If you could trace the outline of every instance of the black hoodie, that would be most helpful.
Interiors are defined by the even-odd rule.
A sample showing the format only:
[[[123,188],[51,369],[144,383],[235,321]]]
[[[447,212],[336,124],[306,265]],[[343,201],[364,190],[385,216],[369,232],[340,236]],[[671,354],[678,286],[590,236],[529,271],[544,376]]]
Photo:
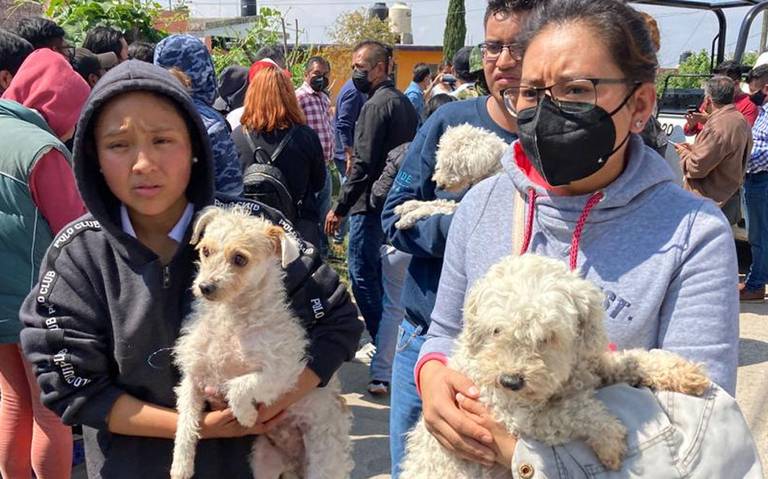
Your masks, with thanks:
[[[93,142],[93,129],[100,109],[113,97],[133,90],[150,91],[172,100],[186,117],[197,162],[193,164],[187,197],[197,210],[212,204],[224,206],[237,202],[293,232],[291,227],[278,213],[255,202],[214,197],[214,173],[208,135],[191,99],[174,77],[161,68],[139,61],[128,61],[109,71],[95,87],[79,121],[74,149],[76,178],[82,195],[90,214],[67,226],[53,242],[42,265],[39,282],[22,306],[21,318],[26,327],[20,334],[24,353],[34,366],[42,392],[42,401],[68,424],[83,424],[89,478],[168,479],[174,441],[112,434],[107,429],[107,416],[117,398],[124,393],[164,407],[175,408],[174,387],[180,377],[169,356],[184,318],[190,311],[192,299],[190,288],[195,272],[196,253],[189,243],[191,223],[180,248],[170,263],[164,266],[155,254],[121,229],[118,199],[110,192],[100,172]],[[363,326],[347,293],[332,270],[321,262],[315,249],[302,245],[302,256],[287,266],[285,281],[293,309],[306,324],[310,340],[310,366],[325,384],[340,365],[354,355]],[[247,460],[252,438],[200,441],[195,465],[198,478],[251,478]]]

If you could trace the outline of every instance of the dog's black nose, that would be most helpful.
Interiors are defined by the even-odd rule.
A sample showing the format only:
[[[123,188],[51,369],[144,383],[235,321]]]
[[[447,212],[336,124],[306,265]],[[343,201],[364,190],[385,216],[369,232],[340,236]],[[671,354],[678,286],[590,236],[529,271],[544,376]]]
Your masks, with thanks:
[[[217,289],[217,287],[215,283],[208,281],[200,283],[199,288],[201,293],[206,297],[212,295]]]
[[[523,388],[525,383],[523,376],[518,374],[502,374],[499,378],[499,383],[505,388],[515,391],[517,391]]]

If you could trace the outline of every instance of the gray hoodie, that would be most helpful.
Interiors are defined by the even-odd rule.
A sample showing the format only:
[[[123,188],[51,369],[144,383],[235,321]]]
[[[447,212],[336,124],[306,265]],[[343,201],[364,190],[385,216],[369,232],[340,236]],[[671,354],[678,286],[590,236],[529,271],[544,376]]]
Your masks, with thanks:
[[[428,337],[421,351],[421,365],[427,354],[450,354],[455,339],[462,327],[462,309],[467,291],[499,259],[512,253],[513,233],[513,198],[518,191],[527,197],[526,212],[530,209],[531,190],[536,193],[529,252],[569,261],[571,240],[578,240],[577,268],[605,292],[605,326],[610,340],[619,348],[663,348],[704,364],[712,380],[731,394],[735,392],[739,334],[736,254],[730,228],[717,206],[709,200],[694,196],[675,184],[671,171],[660,156],[644,145],[640,137],[634,134],[630,140],[628,164],[624,172],[602,191],[604,198],[585,211],[590,196],[550,196],[546,189],[529,179],[530,165],[517,142],[509,149],[502,161],[505,171],[473,187],[463,199],[454,217],[446,246],[444,264]],[[587,218],[581,234],[573,235],[580,217]]]

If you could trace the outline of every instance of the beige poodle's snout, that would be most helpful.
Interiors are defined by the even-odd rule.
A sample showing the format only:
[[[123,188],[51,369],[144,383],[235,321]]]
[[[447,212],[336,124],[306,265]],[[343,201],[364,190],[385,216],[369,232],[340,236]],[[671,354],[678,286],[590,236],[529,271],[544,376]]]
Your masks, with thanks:
[[[214,300],[216,293],[218,290],[218,284],[214,281],[204,281],[199,284],[197,289],[199,290],[200,295],[206,299],[210,300]]]
[[[500,375],[498,379],[499,384],[503,387],[512,391],[519,391],[525,387],[525,379],[523,375],[519,374],[505,374]]]

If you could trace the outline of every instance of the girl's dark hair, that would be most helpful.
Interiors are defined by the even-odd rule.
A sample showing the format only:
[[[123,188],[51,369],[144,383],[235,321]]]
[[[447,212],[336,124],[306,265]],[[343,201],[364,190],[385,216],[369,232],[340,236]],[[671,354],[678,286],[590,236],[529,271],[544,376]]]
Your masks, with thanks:
[[[525,49],[539,33],[548,27],[578,23],[588,26],[611,54],[614,62],[622,71],[627,79],[642,82],[654,82],[658,65],[656,53],[645,21],[638,11],[618,0],[548,0],[538,4],[523,27],[519,39]]]

